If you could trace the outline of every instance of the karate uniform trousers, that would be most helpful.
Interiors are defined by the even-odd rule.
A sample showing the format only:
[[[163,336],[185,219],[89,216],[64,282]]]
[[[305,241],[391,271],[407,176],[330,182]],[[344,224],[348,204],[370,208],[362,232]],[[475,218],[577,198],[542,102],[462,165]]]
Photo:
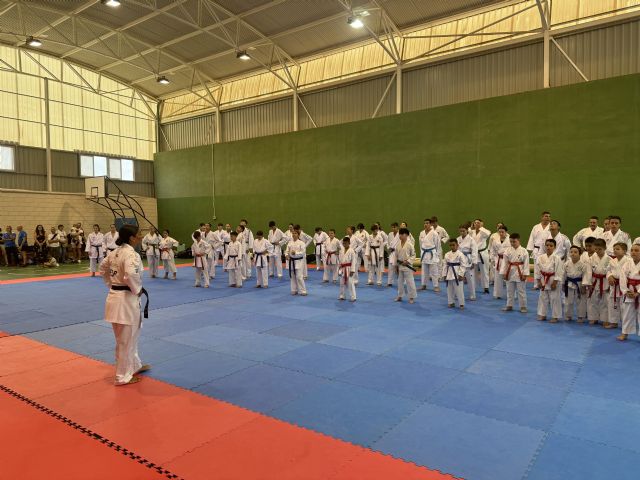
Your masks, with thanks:
[[[417,295],[413,271],[407,267],[403,265],[398,265],[398,297],[402,298],[405,294],[405,287],[408,294],[408,299],[415,299]]]
[[[282,253],[281,246],[273,245],[273,253],[270,254],[268,258],[269,264],[269,275],[272,276],[277,275],[278,278],[282,278],[283,273],[282,260]]]
[[[487,247],[483,250],[478,252],[478,262],[475,267],[476,277],[480,279],[483,290],[489,288],[489,280],[490,260]]]
[[[205,287],[209,287],[209,278],[207,257],[205,254],[203,257],[194,257],[194,272],[195,282],[194,286],[199,287],[202,279]]]
[[[357,298],[356,294],[356,290],[351,273],[352,269],[349,265],[349,267],[340,267],[340,273],[341,277],[340,280],[339,295],[338,299],[345,299],[345,292],[349,292],[350,300],[355,301]]]
[[[324,260],[324,264],[323,281],[332,281],[337,284],[339,274],[338,267],[338,251],[330,254],[325,251]]]
[[[226,268],[228,272],[228,277],[229,285],[236,285],[236,287],[242,287],[243,283],[243,277],[242,260],[238,260],[238,257],[228,256]]]
[[[573,318],[574,310],[577,314],[577,318],[582,320],[586,318],[587,310],[587,294],[579,293],[579,288],[569,282],[565,288],[566,293],[565,298],[565,318],[568,319]]]
[[[551,309],[551,318],[556,319],[562,319],[562,308],[561,283],[558,282],[555,290],[551,290],[551,284],[553,280],[550,277],[543,289],[540,289],[537,310],[537,314],[542,317],[546,318],[548,310]],[[542,281],[544,286],[544,275]]]
[[[503,276],[500,272],[502,267],[503,258],[497,257],[494,268],[492,269],[493,273],[493,282],[494,280],[493,289],[493,297],[497,299],[505,297],[506,287],[506,283]]]
[[[640,334],[640,298],[633,299],[625,297],[622,302],[621,308],[622,314],[622,334]],[[629,285],[628,284],[629,290],[636,291],[640,290],[640,285],[633,285],[632,287],[628,279]],[[633,283],[637,282],[637,280],[631,280]]]
[[[291,293],[307,294],[304,278],[304,270],[303,265],[306,265],[306,255],[303,255],[299,257],[290,257],[288,264],[289,268],[290,279]]]
[[[621,305],[623,300],[621,290],[620,291],[619,279],[614,286],[610,286],[609,295],[607,306],[608,322],[616,325],[620,325],[622,313],[621,312]]]
[[[590,291],[587,301],[587,317],[590,322],[594,321],[603,323],[608,321],[608,304],[609,296],[607,279],[605,278],[600,279],[595,277],[596,274],[593,274],[595,283],[595,287],[591,293]],[[600,281],[603,281],[603,291],[602,296],[600,293]]]
[[[269,256],[268,252],[264,252],[259,254],[254,251],[254,255],[256,272],[256,285],[264,287],[268,287],[268,260]]]
[[[429,278],[431,281],[434,289],[439,287],[439,269],[440,259],[435,249],[426,250],[422,249],[421,260],[421,286],[424,286],[428,288]]]
[[[375,249],[371,248],[371,255],[368,271],[368,283],[371,284],[375,281],[379,286],[382,285],[383,274],[384,266],[384,258],[380,258],[378,252],[384,246],[380,246]]]

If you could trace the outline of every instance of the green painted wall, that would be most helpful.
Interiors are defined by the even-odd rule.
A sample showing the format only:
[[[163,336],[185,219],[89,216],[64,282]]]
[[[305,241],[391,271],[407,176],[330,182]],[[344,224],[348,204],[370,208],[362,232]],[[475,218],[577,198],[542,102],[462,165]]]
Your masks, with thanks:
[[[526,236],[544,208],[562,222],[564,232],[571,235],[585,224],[587,216],[617,214],[623,217],[623,229],[640,235],[640,212],[637,199],[640,158],[640,74],[570,86],[484,100],[305,131],[157,154],[154,163],[160,227],[169,227],[177,238],[185,241],[199,221],[212,221],[212,194],[214,180],[217,221],[237,224],[240,218],[247,217],[253,230],[265,229],[272,218],[281,225],[298,221],[308,233],[317,225],[341,230],[348,224],[407,220],[414,231],[420,229],[424,216],[437,215],[450,233],[463,221],[481,216],[491,229],[499,219]]]

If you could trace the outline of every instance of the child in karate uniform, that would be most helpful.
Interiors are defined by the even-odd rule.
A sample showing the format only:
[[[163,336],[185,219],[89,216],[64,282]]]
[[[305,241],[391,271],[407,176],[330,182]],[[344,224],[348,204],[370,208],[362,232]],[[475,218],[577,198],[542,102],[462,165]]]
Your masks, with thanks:
[[[463,284],[465,276],[465,270],[470,267],[467,258],[458,248],[458,243],[457,239],[450,239],[449,242],[450,251],[444,255],[445,266],[444,277],[447,284],[447,296],[449,308],[454,308],[457,300],[460,309],[464,309],[464,297]]]
[[[489,293],[489,274],[490,264],[488,248],[489,248],[488,242],[491,235],[490,231],[484,227],[484,222],[480,219],[475,219],[469,234],[476,243],[476,247],[478,252],[478,263],[476,264],[475,275],[479,278],[483,288],[484,294]]]
[[[314,238],[307,234],[301,229],[300,225],[296,224],[293,229],[298,231],[299,240],[303,242],[305,246],[304,257],[302,264],[303,268],[303,278],[305,281],[308,277],[308,268],[306,254],[307,249],[312,242]]]
[[[230,241],[228,245],[223,259],[224,271],[227,271],[229,276],[229,286],[234,287],[241,288],[243,280],[243,269],[242,265],[245,250],[244,247],[244,243],[238,240],[238,232],[230,232]]]
[[[354,250],[350,246],[350,241],[349,237],[344,237],[339,255],[339,275],[342,277],[340,281],[339,300],[345,300],[345,290],[349,293],[351,302],[356,302],[356,290],[353,282],[354,272],[354,268],[357,266],[358,258]]]
[[[623,242],[619,242],[613,246],[614,258],[610,259],[607,275],[607,279],[609,286],[608,313],[608,317],[604,327],[608,329],[617,328],[621,321],[621,305],[622,295],[619,282],[621,268],[627,262],[632,260],[627,254],[627,244]]]
[[[103,244],[104,242],[104,237],[100,230],[99,225],[95,224],[93,226],[93,232],[90,233],[87,239],[86,250],[89,255],[91,276],[95,277],[99,264],[104,256]]]
[[[256,268],[256,288],[268,288],[268,260],[271,250],[271,244],[268,240],[264,238],[262,230],[258,230],[256,233],[256,237],[253,242],[254,263]]]
[[[545,242],[545,253],[537,257],[536,261],[538,265],[535,273],[534,280],[537,284],[539,291],[539,297],[537,310],[538,320],[545,321],[548,309],[551,309],[551,319],[550,323],[557,323],[562,316],[562,302],[560,284],[563,279],[563,261],[558,255],[554,255],[556,244],[555,239],[547,239]]]
[[[324,243],[328,237],[321,227],[315,227],[315,233],[313,239],[315,253],[316,271],[320,270],[323,263],[324,253]]]
[[[176,280],[177,270],[176,271],[175,261],[174,248],[178,246],[178,241],[169,236],[169,230],[163,230],[159,246],[160,250],[161,259],[163,263],[164,277],[166,280],[171,272],[173,280]]]
[[[368,269],[368,280],[367,285],[373,285],[375,279],[378,286],[382,286],[382,279],[384,267],[384,248],[385,242],[383,237],[380,233],[377,224],[371,226],[372,233],[368,237],[368,239],[365,251],[365,257],[369,266]]]
[[[391,224],[391,229],[387,237],[388,264],[387,287],[393,286],[394,279],[396,275],[397,267],[396,269],[397,263],[395,250],[399,241],[398,224],[399,223],[395,222]]]
[[[398,277],[398,295],[394,301],[402,302],[406,287],[408,294],[410,304],[413,304],[417,295],[413,274],[415,270],[413,267],[416,257],[414,244],[410,239],[410,234],[408,228],[400,228],[399,233],[400,241],[397,243],[395,252],[396,256],[396,265]]]
[[[154,227],[151,227],[149,231],[142,240],[142,247],[146,254],[151,278],[157,278],[160,256],[160,252],[159,248],[160,238],[157,231]]]
[[[282,255],[283,233],[276,225],[276,221],[270,221],[269,224],[268,240],[271,245],[271,248],[269,258],[269,276],[273,277],[277,274],[277,278],[282,278]]]
[[[357,226],[357,232],[355,234],[358,238],[361,248],[358,252],[358,263],[357,268],[358,272],[361,264],[363,266],[364,272],[368,272],[368,263],[365,258],[367,243],[368,245],[369,235],[367,231],[366,231],[363,223],[359,223]]]
[[[510,247],[505,250],[504,254],[502,270],[502,275],[506,282],[507,286],[507,303],[502,311],[512,311],[516,292],[517,291],[520,308],[520,313],[527,313],[526,280],[530,272],[529,255],[526,249],[521,246],[520,241],[520,235],[517,233],[512,233],[509,239],[510,243]]]
[[[335,236],[335,230],[331,228],[328,232],[328,236],[323,245],[324,257],[324,264],[323,283],[327,283],[331,280],[336,284],[338,280],[338,266],[339,260],[338,256],[341,248],[340,241]]]
[[[440,255],[440,239],[437,233],[432,227],[430,218],[424,219],[424,229],[420,234],[419,238],[421,253],[421,290],[426,290],[430,279],[435,293],[440,291],[439,282],[440,271],[439,267],[441,262]]]
[[[209,288],[209,278],[207,256],[209,254],[211,247],[208,243],[202,240],[202,234],[200,230],[196,230],[193,234],[194,242],[191,249],[194,260],[193,267],[194,265],[194,270],[195,280],[194,287],[200,287],[201,277],[203,280],[205,288]]]
[[[629,334],[634,334],[639,332],[640,318],[640,311],[639,307],[640,303],[640,245],[634,244],[631,248],[631,261],[626,262],[620,269],[620,288],[624,297],[622,304],[622,334],[616,338],[621,341],[627,340]]]
[[[581,248],[577,246],[572,246],[569,251],[569,259],[565,262],[564,271],[565,316],[566,321],[571,321],[575,309],[577,314],[577,323],[583,323],[586,317],[587,308],[586,303],[587,298],[585,286],[590,284],[591,278],[591,271],[590,264],[582,258]]]
[[[491,261],[494,270],[493,277],[494,288],[493,297],[496,299],[502,299],[506,293],[506,287],[505,280],[502,275],[502,267],[504,263],[504,252],[510,247],[508,229],[504,224],[500,224],[497,231],[496,236],[492,238],[490,251]]]
[[[609,266],[610,258],[606,253],[606,244],[604,239],[595,239],[594,244],[595,254],[590,257],[591,275],[592,283],[589,289],[587,304],[587,314],[589,321],[589,325],[594,325],[600,322],[604,324],[608,322],[608,283],[606,279]]]
[[[476,301],[476,289],[475,272],[478,261],[478,251],[477,244],[469,234],[468,236],[468,224],[464,224],[459,226],[459,235],[457,239],[459,247],[459,251],[465,255],[470,266],[469,268],[465,269],[465,275],[466,281],[469,291],[469,301]]]
[[[292,232],[292,239],[287,243],[286,256],[289,270],[291,289],[291,294],[306,296],[307,294],[304,278],[304,264],[306,264],[306,244],[300,238],[300,231],[294,228]]]
[[[118,238],[118,233],[114,224],[110,224],[110,231],[104,234],[103,241],[103,250],[105,257],[109,253],[117,248],[116,242]]]
[[[354,268],[354,285],[358,286],[359,282],[359,266],[361,257],[360,253],[366,246],[362,241],[360,236],[355,233],[355,226],[349,226],[346,230],[346,234],[350,239],[350,245],[358,257],[358,261]]]

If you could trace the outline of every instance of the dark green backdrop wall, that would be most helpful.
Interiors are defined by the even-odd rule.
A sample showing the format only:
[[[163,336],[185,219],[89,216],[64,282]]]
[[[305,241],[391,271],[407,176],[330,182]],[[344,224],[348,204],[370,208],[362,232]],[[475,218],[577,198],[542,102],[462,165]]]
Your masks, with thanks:
[[[424,216],[437,215],[450,233],[463,221],[481,216],[491,229],[499,219],[526,236],[544,208],[563,223],[563,231],[571,235],[585,224],[587,216],[617,214],[623,216],[623,229],[640,235],[639,183],[640,125],[640,74],[570,86],[484,100],[317,129],[156,154],[155,175],[160,227],[169,229],[184,242],[199,222],[213,221],[213,203],[218,221],[235,224],[245,216],[255,232],[273,218],[281,225],[298,221],[307,232],[319,225],[343,230],[348,224],[407,220],[414,231],[420,229]]]

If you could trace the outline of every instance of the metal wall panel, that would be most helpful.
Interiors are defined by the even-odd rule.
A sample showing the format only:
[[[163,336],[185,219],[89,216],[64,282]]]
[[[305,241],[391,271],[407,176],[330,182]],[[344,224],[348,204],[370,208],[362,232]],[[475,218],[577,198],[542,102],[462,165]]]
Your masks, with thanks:
[[[226,142],[276,134],[290,132],[293,130],[292,112],[292,102],[291,98],[286,98],[275,101],[227,111],[223,111],[221,118],[222,140]]]
[[[134,160],[134,173],[135,183],[154,183],[154,169],[153,162],[149,161],[138,160]]]
[[[435,65],[405,72],[403,86],[403,111],[412,111],[463,102],[539,89],[543,87],[543,46],[540,42],[532,44]]]
[[[62,192],[81,193],[85,191],[84,182],[84,178],[60,177],[53,176],[52,179],[52,188],[54,192]]]
[[[46,190],[46,176],[32,174],[18,173],[0,172],[0,188],[15,189],[25,190],[42,191]]]
[[[42,175],[46,176],[46,154],[45,150],[19,146],[15,150],[15,162],[16,172],[19,173]]]
[[[213,143],[215,138],[215,114],[211,114],[169,123],[161,125],[161,131],[159,141],[160,151],[174,150],[195,147]]]
[[[319,127],[367,119],[371,118],[390,83],[391,75],[381,77],[347,85],[302,95],[301,99],[318,127]],[[378,112],[377,117],[392,115],[395,111],[395,102],[396,88],[395,78]],[[313,128],[313,124],[301,105],[299,111],[299,123],[300,129]]]
[[[640,73],[640,21],[634,21],[556,38],[562,48],[583,72],[589,80],[594,80],[635,73]],[[561,86],[584,81],[553,43],[551,49],[551,86]]]
[[[52,176],[69,177],[79,177],[79,155],[75,152],[68,152],[53,150],[51,155],[52,157]]]

